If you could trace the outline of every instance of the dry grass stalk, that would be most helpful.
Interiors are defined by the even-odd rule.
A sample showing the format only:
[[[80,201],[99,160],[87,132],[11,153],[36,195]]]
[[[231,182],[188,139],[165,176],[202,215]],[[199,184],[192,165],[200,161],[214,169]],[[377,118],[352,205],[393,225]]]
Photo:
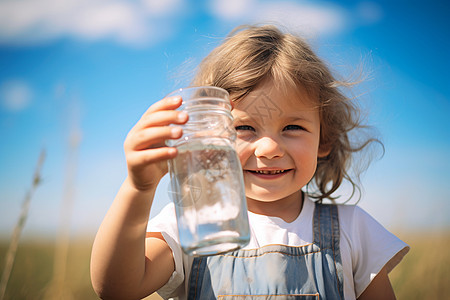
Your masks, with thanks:
[[[31,199],[34,193],[41,182],[41,177],[40,172],[45,159],[45,149],[43,149],[40,154],[33,178],[31,187],[26,194],[22,204],[22,206],[19,218],[13,232],[8,250],[5,257],[5,264],[0,284],[0,300],[3,300],[5,295],[6,289],[11,273],[14,262],[19,241],[22,232],[25,225],[29,210]]]
[[[79,146],[81,142],[81,132],[79,128],[79,111],[78,102],[73,101],[69,115],[70,128],[68,156],[66,170],[65,174],[66,176],[64,189],[64,193],[61,206],[60,222],[56,239],[55,252],[53,270],[53,277],[47,289],[45,299],[73,299],[72,292],[66,283],[66,279],[67,259],[69,250],[70,236],[70,223],[75,197],[75,184],[77,171],[78,155]]]

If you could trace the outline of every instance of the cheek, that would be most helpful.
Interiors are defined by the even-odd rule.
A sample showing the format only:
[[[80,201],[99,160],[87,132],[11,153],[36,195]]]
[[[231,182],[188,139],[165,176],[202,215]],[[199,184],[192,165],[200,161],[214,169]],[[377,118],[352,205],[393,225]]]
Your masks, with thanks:
[[[236,141],[236,146],[235,148],[239,157],[241,165],[244,166],[250,156],[251,156],[252,152],[251,147],[251,143],[238,139]]]
[[[291,154],[296,157],[294,158],[295,162],[296,170],[297,170],[296,174],[298,182],[297,182],[299,186],[303,186],[307,184],[313,177],[316,171],[317,165],[317,151],[313,151],[307,147],[303,147],[299,148],[298,147],[296,152]]]
[[[291,149],[295,149],[291,153],[294,159],[295,159],[302,169],[305,168],[309,169],[314,168],[317,163],[318,151],[318,143],[311,141],[304,141],[301,143],[297,143],[292,145]]]

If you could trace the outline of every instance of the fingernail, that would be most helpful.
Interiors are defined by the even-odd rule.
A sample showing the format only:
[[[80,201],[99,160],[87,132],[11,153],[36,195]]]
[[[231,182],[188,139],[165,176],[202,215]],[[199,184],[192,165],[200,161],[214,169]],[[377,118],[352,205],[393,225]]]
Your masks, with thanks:
[[[182,122],[186,120],[188,116],[189,115],[185,112],[179,112],[177,118],[178,121]]]
[[[173,103],[177,103],[181,100],[181,96],[175,96],[171,99]]]
[[[168,150],[168,154],[171,155],[172,155],[176,154],[177,150],[174,148],[169,148]]]
[[[172,136],[176,136],[175,137],[180,135],[181,131],[181,128],[179,127],[174,127],[171,129],[171,132]]]

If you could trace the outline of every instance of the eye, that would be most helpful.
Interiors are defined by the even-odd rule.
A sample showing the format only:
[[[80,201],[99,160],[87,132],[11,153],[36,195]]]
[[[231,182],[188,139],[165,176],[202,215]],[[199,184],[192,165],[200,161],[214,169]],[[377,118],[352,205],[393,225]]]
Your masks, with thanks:
[[[240,125],[235,127],[236,131],[244,131],[246,130],[255,131],[255,130],[252,126],[246,125]]]
[[[291,130],[305,130],[305,128],[301,126],[297,125],[288,125],[282,129],[284,130],[282,131]]]

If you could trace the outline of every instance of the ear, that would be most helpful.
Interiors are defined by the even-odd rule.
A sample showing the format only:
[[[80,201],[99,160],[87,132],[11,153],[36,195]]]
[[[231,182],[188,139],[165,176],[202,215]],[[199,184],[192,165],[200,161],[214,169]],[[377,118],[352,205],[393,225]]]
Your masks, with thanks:
[[[327,157],[330,153],[331,151],[331,147],[326,145],[319,145],[318,154],[318,158],[323,158]]]

